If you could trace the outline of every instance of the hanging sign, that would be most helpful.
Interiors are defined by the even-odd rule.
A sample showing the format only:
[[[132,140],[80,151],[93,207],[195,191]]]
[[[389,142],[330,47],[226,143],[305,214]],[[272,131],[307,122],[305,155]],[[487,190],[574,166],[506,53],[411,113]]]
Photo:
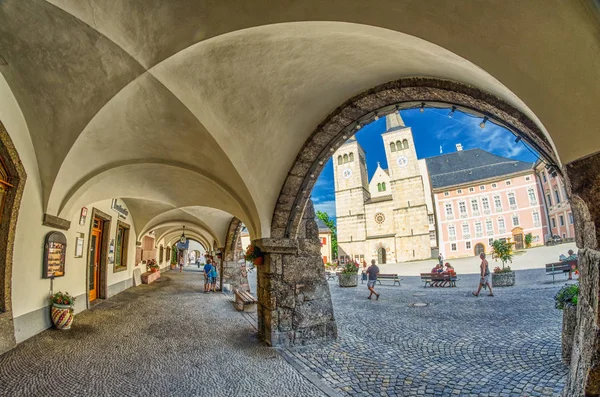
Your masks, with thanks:
[[[85,223],[87,215],[88,210],[86,207],[82,207],[80,217],[79,224],[83,226]]]
[[[187,250],[189,247],[189,239],[186,239],[184,243],[183,243],[180,241],[177,242],[177,248],[180,250]]]
[[[124,205],[119,204],[118,199],[114,199],[112,200],[111,209],[112,209],[120,215],[126,218],[127,217],[129,213],[127,209],[126,209]]]

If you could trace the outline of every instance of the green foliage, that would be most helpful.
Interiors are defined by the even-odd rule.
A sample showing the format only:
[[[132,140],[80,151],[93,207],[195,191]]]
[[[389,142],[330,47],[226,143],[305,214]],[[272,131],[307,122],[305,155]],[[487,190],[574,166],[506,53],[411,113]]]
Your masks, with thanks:
[[[555,307],[560,310],[562,310],[567,306],[577,306],[578,302],[579,289],[579,283],[567,285],[560,289],[555,296]]]
[[[175,244],[172,246],[170,263],[173,265],[177,265],[177,255],[178,249],[177,251],[177,247]]]
[[[358,273],[358,267],[357,267],[355,262],[351,261],[350,262],[346,264],[342,271],[343,274],[354,274]]]
[[[529,233],[525,235],[525,240],[526,248],[530,248],[532,244],[533,240],[533,235],[530,233]]]
[[[510,267],[511,266],[507,266],[503,268],[497,267],[494,270],[494,272],[495,274],[508,273],[512,271]]]
[[[506,262],[512,262],[513,254],[513,247],[514,243],[509,242],[500,240],[494,240],[492,246],[493,250],[492,252],[492,256],[496,261],[499,260],[502,262],[502,268],[504,269]]]
[[[338,256],[337,230],[334,220],[330,219],[327,213],[319,211],[316,211],[316,216],[321,220],[328,226],[331,231],[332,252],[333,258],[337,258]]]
[[[54,304],[66,305],[73,306],[76,299],[76,298],[70,295],[69,293],[58,292],[51,296],[51,302]]]

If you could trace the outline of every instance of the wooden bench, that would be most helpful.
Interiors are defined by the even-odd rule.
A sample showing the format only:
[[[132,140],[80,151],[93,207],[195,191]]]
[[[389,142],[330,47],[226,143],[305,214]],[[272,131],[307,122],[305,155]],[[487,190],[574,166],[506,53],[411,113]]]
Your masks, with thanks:
[[[393,280],[393,285],[396,285],[396,282],[400,287],[400,283],[401,279],[399,279],[398,274],[378,274],[377,277],[377,281],[381,286],[381,280]]]
[[[337,273],[335,272],[325,272],[326,279],[327,281],[331,280],[335,280],[337,276]]]
[[[239,311],[252,312],[256,311],[256,307],[257,301],[249,292],[237,289],[234,289],[235,298],[234,307]]]
[[[449,287],[456,287],[456,282],[458,279],[456,273],[452,272],[452,273],[420,273],[421,281],[425,283],[424,286],[425,288],[429,284],[430,287],[442,287],[444,283]]]
[[[546,264],[545,267],[545,271],[546,275],[552,275],[553,279],[553,282],[555,282],[555,274],[564,274],[569,272],[573,266],[577,269],[578,260],[572,260],[570,261],[564,261]]]
[[[151,272],[146,272],[141,274],[141,280],[143,284],[150,284],[160,278],[160,271],[157,271],[153,273]]]

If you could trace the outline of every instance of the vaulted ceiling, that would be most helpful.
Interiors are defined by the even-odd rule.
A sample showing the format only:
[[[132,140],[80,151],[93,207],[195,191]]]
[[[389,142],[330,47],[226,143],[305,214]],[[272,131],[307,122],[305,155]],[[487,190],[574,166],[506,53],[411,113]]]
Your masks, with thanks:
[[[600,31],[596,9],[591,0],[532,0],[525,2],[487,1],[474,6],[473,1],[424,2],[420,0],[326,1],[264,1],[136,0],[113,2],[103,0],[5,0],[0,2],[0,70],[25,117],[39,166],[44,211],[69,219],[81,206],[105,198],[122,197],[130,208],[138,231],[158,230],[166,234],[177,221],[197,226],[199,234],[222,241],[232,215],[244,221],[254,238],[269,236],[272,214],[281,186],[299,150],[323,118],[349,98],[376,85],[404,77],[421,76],[448,79],[475,86],[501,98],[530,117],[551,138],[563,164],[600,150],[599,132],[600,118]]]

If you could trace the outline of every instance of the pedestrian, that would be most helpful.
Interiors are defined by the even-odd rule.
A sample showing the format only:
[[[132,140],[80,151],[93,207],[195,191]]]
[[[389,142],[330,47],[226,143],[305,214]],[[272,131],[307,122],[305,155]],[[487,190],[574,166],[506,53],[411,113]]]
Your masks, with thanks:
[[[210,275],[212,268],[211,259],[207,257],[206,263],[204,266],[204,293],[206,293],[210,292],[211,281]]]
[[[440,253],[438,257],[438,262],[440,266],[443,266],[443,261],[444,259],[442,253]]]
[[[212,291],[215,292],[216,292],[216,287],[217,275],[218,275],[216,266],[214,261],[212,261],[212,267],[209,275],[211,279],[211,283]]]
[[[493,294],[492,287],[489,281],[490,272],[489,267],[488,261],[485,259],[486,257],[485,253],[481,253],[480,256],[481,261],[480,268],[480,277],[481,275],[479,286],[477,292],[471,293],[475,296],[479,296],[482,287],[487,286],[489,289],[489,296],[494,296]]]
[[[374,293],[376,296],[377,301],[380,295],[380,294],[376,293],[374,289],[377,278],[377,276],[379,273],[379,269],[376,263],[375,259],[371,260],[371,265],[366,271],[368,275],[368,280],[367,285],[370,292],[368,299],[372,299],[371,298]]]
[[[181,255],[179,261],[180,274],[182,272],[185,261],[184,257],[185,256]]]

